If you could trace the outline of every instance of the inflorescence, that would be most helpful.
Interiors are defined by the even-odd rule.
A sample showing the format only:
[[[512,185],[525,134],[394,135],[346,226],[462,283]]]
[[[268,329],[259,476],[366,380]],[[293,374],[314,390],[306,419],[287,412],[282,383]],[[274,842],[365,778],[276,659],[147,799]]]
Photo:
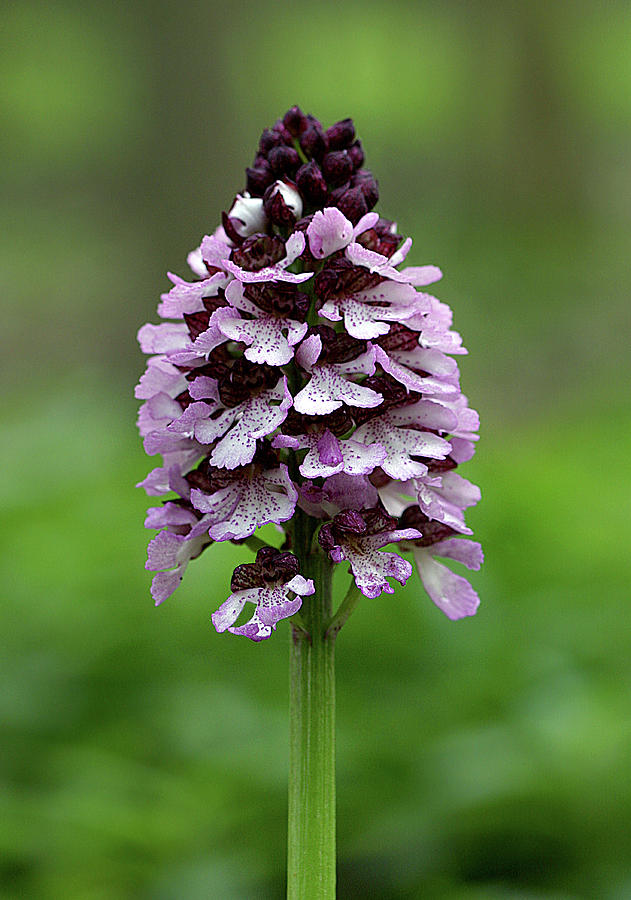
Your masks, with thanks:
[[[436,560],[449,557],[474,570],[483,562],[480,544],[462,537],[470,534],[463,511],[480,499],[479,489],[455,471],[473,456],[479,419],[460,390],[458,366],[452,357],[466,352],[452,325],[451,309],[423,289],[442,278],[435,265],[401,267],[412,243],[398,234],[396,224],[371,211],[379,199],[377,182],[364,167],[364,154],[350,118],[327,129],[296,106],[262,134],[252,168],[246,169],[246,188],[222,217],[222,224],[187,256],[194,281],[169,274],[174,287],[162,296],[158,313],[165,323],[144,325],[138,333],[142,350],[151,355],[135,394],[143,403],[137,420],[147,454],[161,454],[164,462],[140,483],[151,496],[173,495],[147,512],[146,527],[161,529],[149,544],[146,568],[155,572],[151,592],[157,606],[175,591],[189,562],[215,541],[247,542],[261,526],[274,522],[285,535],[283,551],[262,545],[254,562],[235,568],[231,595],[211,617],[216,628],[260,640],[269,637],[279,620],[295,615],[315,584],[300,574],[300,560],[292,551],[293,521],[302,514],[312,521],[319,546],[335,564],[346,560],[358,588],[367,598],[393,592],[389,577],[405,585],[413,565],[397,553],[380,551],[389,543],[413,554],[425,588],[436,605],[452,620],[474,614],[480,601],[467,580]],[[254,614],[245,625],[234,626],[246,602],[254,603]]]

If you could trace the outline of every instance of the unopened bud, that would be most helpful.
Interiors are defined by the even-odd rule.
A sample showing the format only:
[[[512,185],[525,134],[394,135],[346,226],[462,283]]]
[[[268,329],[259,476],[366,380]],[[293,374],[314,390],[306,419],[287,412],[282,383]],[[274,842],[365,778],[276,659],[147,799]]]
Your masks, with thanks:
[[[307,124],[305,128],[301,133],[299,139],[301,148],[307,156],[314,158],[319,159],[323,156],[327,149],[328,143],[323,129],[319,121],[311,117],[307,117]]]
[[[349,179],[353,171],[353,164],[346,150],[340,150],[327,153],[322,160],[322,172],[327,182],[335,186],[342,184]]]
[[[348,118],[336,123],[326,130],[326,134],[328,141],[328,146],[330,151],[345,149],[353,142],[355,135],[354,125],[352,119]]]
[[[266,188],[271,184],[274,179],[274,175],[269,164],[265,160],[253,167],[246,169],[246,186],[247,190],[251,195],[259,197],[262,196]]]
[[[359,169],[363,165],[365,158],[361,142],[357,139],[348,149],[348,153],[355,169]]]
[[[337,206],[354,225],[369,211],[369,208],[361,188],[359,187],[353,187],[346,191],[344,195],[337,201]]]
[[[351,181],[352,186],[361,188],[365,198],[369,210],[375,206],[379,198],[379,192],[378,183],[369,171],[365,170],[356,174]]]
[[[284,145],[280,145],[271,149],[268,155],[268,161],[272,171],[277,177],[287,174],[293,176],[300,164],[300,158],[296,150],[292,147]]]
[[[319,205],[325,202],[328,192],[327,184],[318,165],[314,159],[302,166],[298,171],[296,177],[297,185],[303,197],[314,205]]]
[[[283,124],[292,136],[297,137],[306,126],[307,124],[307,118],[300,108],[297,106],[292,106],[287,112],[283,118]]]

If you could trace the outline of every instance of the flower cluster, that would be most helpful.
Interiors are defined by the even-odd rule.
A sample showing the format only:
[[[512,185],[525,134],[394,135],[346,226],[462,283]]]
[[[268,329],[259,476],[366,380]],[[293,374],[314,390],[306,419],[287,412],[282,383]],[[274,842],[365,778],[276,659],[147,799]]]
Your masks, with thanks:
[[[396,553],[379,549],[392,542],[413,555],[425,588],[436,605],[452,620],[475,613],[479,599],[467,581],[436,560],[442,556],[476,570],[483,560],[479,544],[469,540],[463,510],[479,501],[479,490],[454,470],[473,455],[479,419],[460,390],[456,356],[465,352],[448,307],[425,290],[442,277],[436,266],[402,266],[412,243],[398,234],[396,224],[371,211],[378,200],[377,182],[363,166],[364,154],[350,118],[324,130],[317,120],[294,107],[261,137],[254,165],[246,170],[246,190],[238,194],[219,227],[188,255],[193,280],[168,275],[173,285],[157,308],[163,323],[143,325],[139,333],[140,348],[151,356],[135,394],[144,401],[137,420],[147,454],[161,454],[163,462],[140,483],[151,496],[170,495],[162,507],[149,509],[146,527],[161,529],[149,545],[147,568],[155,572],[151,590],[157,605],[177,588],[188,562],[214,541],[247,542],[263,524],[275,523],[286,535],[286,547],[292,549],[292,524],[298,514],[317,520],[319,549],[335,564],[347,561],[358,588],[367,598],[393,592],[389,577],[404,584],[413,571],[411,563]],[[264,546],[253,563],[236,567],[230,597],[213,616],[214,627],[260,640],[269,636],[279,620],[294,615],[315,586],[301,575],[299,557]],[[247,601],[254,604],[254,615],[244,626],[233,625]]]

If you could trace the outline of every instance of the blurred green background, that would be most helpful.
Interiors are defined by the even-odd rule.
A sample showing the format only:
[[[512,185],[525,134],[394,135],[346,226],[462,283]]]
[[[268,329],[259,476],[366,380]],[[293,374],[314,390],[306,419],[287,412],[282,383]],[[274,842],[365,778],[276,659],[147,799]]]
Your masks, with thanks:
[[[328,2],[40,3],[5,3],[0,78],[2,213],[3,405],[0,477],[2,520],[1,790],[1,897],[84,900],[187,900],[283,897],[286,801],[288,628],[262,646],[214,632],[208,616],[226,596],[231,570],[244,552],[218,545],[191,566],[179,591],[154,611],[145,570],[144,494],[132,487],[151,468],[135,432],[133,386],[144,366],[134,333],[154,312],[168,268],[186,276],[185,255],[216,223],[242,185],[261,130],[296,102],[328,124],[352,115],[381,188],[380,210],[416,239],[409,261],[441,264],[446,276],[436,293],[451,304],[471,355],[461,360],[463,386],[483,418],[479,454],[463,473],[483,486],[483,502],[468,517],[486,551],[486,566],[472,578],[483,600],[477,617],[452,624],[432,606],[414,575],[405,590],[362,604],[338,641],[339,897],[442,899],[631,898],[631,660],[629,531],[628,264],[631,233],[631,5],[627,2]]]

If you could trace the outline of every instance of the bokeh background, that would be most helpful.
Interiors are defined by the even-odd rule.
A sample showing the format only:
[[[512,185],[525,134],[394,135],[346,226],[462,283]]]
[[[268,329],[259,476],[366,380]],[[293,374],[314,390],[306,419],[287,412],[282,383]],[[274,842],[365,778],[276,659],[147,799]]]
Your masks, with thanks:
[[[230,206],[263,129],[296,102],[328,124],[352,115],[381,188],[380,211],[415,237],[411,263],[439,263],[447,275],[436,293],[451,304],[471,355],[461,360],[463,383],[483,422],[478,455],[463,472],[483,487],[483,503],[468,516],[487,552],[484,570],[472,578],[483,599],[476,618],[450,624],[427,599],[416,576],[393,596],[364,602],[338,640],[339,897],[456,899],[523,898],[631,898],[631,661],[629,529],[631,417],[628,396],[631,99],[631,8],[628,2],[533,3],[492,0],[297,2],[21,2],[5,3],[0,68],[0,126],[2,137],[2,427],[0,476],[2,521],[1,793],[1,897],[82,900],[188,900],[283,897],[287,758],[287,627],[263,646],[214,632],[208,617],[226,595],[230,574],[243,551],[217,545],[191,566],[178,592],[159,611],[152,608],[145,562],[144,495],[132,487],[150,467],[135,433],[133,387],[144,366],[134,333],[154,312],[167,268],[186,275],[185,255]]]

